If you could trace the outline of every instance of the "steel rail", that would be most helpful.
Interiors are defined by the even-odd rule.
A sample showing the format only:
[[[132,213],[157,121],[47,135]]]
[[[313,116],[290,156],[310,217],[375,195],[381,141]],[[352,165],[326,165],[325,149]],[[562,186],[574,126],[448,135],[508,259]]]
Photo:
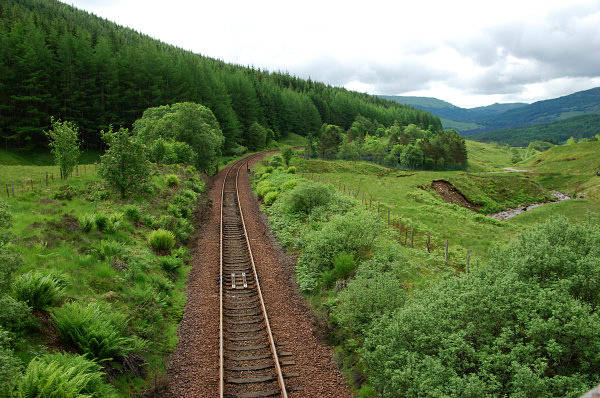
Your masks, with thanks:
[[[228,169],[223,180],[221,195],[220,214],[220,258],[219,289],[220,311],[220,379],[219,385],[220,397],[224,397],[225,384],[224,379],[224,358],[223,315],[223,287],[224,283],[223,266],[223,207],[225,188],[225,184],[232,169],[238,166],[235,178],[236,196],[244,236],[250,259],[260,303],[271,352],[275,366],[279,387],[281,391],[281,397],[286,398],[288,397],[284,379],[269,321],[260,285],[253,254],[245,223],[244,215],[239,197],[239,185],[238,187],[239,172],[245,162],[246,166],[255,155],[240,160],[231,165]]]

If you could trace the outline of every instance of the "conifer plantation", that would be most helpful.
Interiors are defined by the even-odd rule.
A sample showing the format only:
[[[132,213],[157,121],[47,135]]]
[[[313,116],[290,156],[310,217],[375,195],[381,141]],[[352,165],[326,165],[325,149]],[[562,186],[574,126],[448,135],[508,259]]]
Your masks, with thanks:
[[[73,122],[80,128],[84,149],[105,149],[99,131],[108,130],[109,126],[129,128],[148,108],[182,102],[196,102],[211,109],[218,121],[225,138],[224,153],[237,152],[239,145],[252,148],[256,146],[251,136],[252,126],[256,123],[272,131],[275,138],[294,132],[301,135],[316,134],[324,122],[348,129],[359,115],[388,127],[396,121],[401,125],[414,124],[426,129],[430,126],[441,131],[440,119],[428,113],[371,96],[295,77],[285,73],[275,73],[226,63],[177,48],[54,0],[7,0],[0,3],[0,140],[3,148],[38,148],[47,146],[48,141],[43,132],[49,128],[51,116]]]

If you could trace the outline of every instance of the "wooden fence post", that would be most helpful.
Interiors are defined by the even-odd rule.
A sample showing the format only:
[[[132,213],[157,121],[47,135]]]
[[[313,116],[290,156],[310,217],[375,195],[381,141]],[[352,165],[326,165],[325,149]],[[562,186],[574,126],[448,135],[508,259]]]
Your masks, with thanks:
[[[414,230],[414,226],[411,225],[411,248],[413,248],[413,244]]]
[[[427,235],[427,239],[426,241],[427,249],[428,253],[430,253],[430,234],[428,231]]]
[[[15,197],[14,186],[14,182],[9,183],[11,184],[12,197],[14,198]]]
[[[49,183],[49,179],[48,172],[46,172],[46,185],[47,187]]]
[[[31,185],[31,189],[33,192],[34,188],[33,179],[30,180]]]
[[[448,262],[448,251],[449,245],[448,240],[446,240],[445,249],[445,262],[446,266]]]
[[[76,165],[76,176],[79,176],[79,172],[78,165]]]
[[[468,273],[469,266],[470,260],[470,249],[467,249],[467,255],[466,264],[465,273]]]
[[[370,195],[369,204],[369,209],[371,209],[372,205],[372,195]]]
[[[377,209],[377,213],[379,216],[380,210],[380,202],[378,202]]]
[[[387,218],[387,224],[390,225],[390,210],[388,207]]]
[[[10,198],[9,187],[8,189],[8,184],[6,184],[7,198]]]

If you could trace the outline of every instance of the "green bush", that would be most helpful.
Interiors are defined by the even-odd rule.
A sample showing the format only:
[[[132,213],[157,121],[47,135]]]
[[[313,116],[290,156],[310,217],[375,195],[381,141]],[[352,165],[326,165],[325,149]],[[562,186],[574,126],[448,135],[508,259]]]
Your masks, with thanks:
[[[364,339],[361,363],[371,383],[382,396],[453,396],[578,397],[599,383],[600,318],[594,307],[597,294],[586,289],[596,284],[598,273],[600,231],[597,224],[573,225],[562,219],[555,219],[526,233],[515,243],[496,251],[492,265],[477,267],[465,276],[448,278],[416,292],[406,304],[375,323]]]
[[[322,281],[323,285],[329,287],[339,280],[348,278],[356,269],[356,263],[352,254],[348,253],[340,252],[333,259],[333,268],[329,270],[324,271],[321,276]]]
[[[197,193],[203,193],[206,187],[205,183],[197,178],[192,178],[187,180],[182,184],[184,188],[190,189]]]
[[[96,225],[96,227],[99,231],[104,232],[105,232],[109,223],[109,218],[106,214],[100,213],[96,214],[95,214],[94,220]]]
[[[52,397],[117,397],[118,395],[115,389],[103,380],[103,374],[99,365],[80,356],[67,354],[52,354],[32,359],[23,377],[19,380],[15,396],[19,398]]]
[[[68,185],[63,185],[54,193],[53,197],[54,199],[63,200],[72,200],[72,198],[76,195],[76,191],[75,190],[72,186]]]
[[[329,222],[324,223],[320,230],[311,231],[306,234],[304,240],[304,246],[296,270],[300,286],[304,291],[312,290],[316,287],[322,273],[333,269],[336,256],[341,253],[352,254],[354,258],[359,259],[366,257],[369,253],[376,238],[383,229],[383,221],[375,215],[363,210],[356,210],[346,214],[332,216]]]
[[[0,326],[0,397],[10,397],[14,385],[19,377],[20,377],[22,365],[20,360],[15,356],[10,344],[11,340],[8,332],[4,330]]]
[[[277,188],[273,187],[268,180],[263,180],[258,183],[256,187],[256,191],[259,196],[260,197],[264,198],[269,192],[272,192],[277,190]]]
[[[298,183],[298,180],[294,179],[293,180],[289,180],[281,184],[280,189],[281,192],[285,192],[290,190],[296,187]]]
[[[296,168],[297,167],[292,166],[288,167],[287,172],[287,173],[291,174],[295,174],[296,172]]]
[[[120,229],[122,220],[123,218],[123,214],[121,213],[114,213],[109,216],[108,215],[108,220],[105,227],[104,232],[111,234],[115,233]]]
[[[282,166],[284,163],[283,158],[279,155],[274,155],[271,159],[269,163],[270,165],[271,166],[276,168]]]
[[[165,181],[167,185],[168,186],[172,188],[179,186],[179,179],[177,175],[173,174],[169,174],[165,176]]]
[[[267,166],[264,171],[264,174],[268,174],[273,173],[274,169],[275,168],[271,166]]]
[[[35,309],[44,309],[54,305],[59,301],[62,296],[63,288],[60,281],[52,275],[44,275],[38,272],[30,271],[15,278],[12,285],[15,298],[26,303],[31,307]]]
[[[266,194],[264,198],[264,203],[267,205],[271,205],[274,203],[278,196],[278,192],[276,191],[271,191]]]
[[[172,273],[184,265],[184,261],[181,258],[173,256],[164,256],[159,259],[159,263],[161,267],[164,271],[168,273]]]
[[[95,224],[95,215],[93,214],[86,213],[78,218],[79,224],[83,232],[89,232],[94,228]]]
[[[113,310],[108,306],[101,305],[97,302],[93,302],[86,305],[75,302],[66,304],[51,311],[57,330],[61,337],[77,346],[83,354],[89,355],[89,358],[100,360],[117,360],[125,357],[132,352],[138,352],[143,348],[144,342],[135,336],[128,335],[126,331],[128,320],[125,315]]]
[[[300,213],[307,215],[316,207],[325,205],[333,198],[333,192],[331,188],[323,184],[308,182],[302,182],[294,189],[290,193],[286,198],[286,207],[290,213]]]
[[[142,215],[140,210],[138,206],[132,205],[128,205],[130,206],[125,207],[125,216],[130,220],[134,222],[139,222],[141,219]]]
[[[406,294],[403,286],[394,272],[378,270],[378,266],[372,271],[365,271],[359,270],[355,278],[350,281],[345,289],[340,292],[336,299],[337,304],[332,311],[332,317],[343,329],[352,333],[361,335],[372,329],[370,324],[385,314],[390,313],[400,307],[406,301]]]
[[[171,250],[174,246],[175,242],[175,234],[171,231],[160,228],[160,229],[152,231],[148,234],[148,242],[152,248],[160,252],[167,252]]]
[[[20,398],[51,397],[117,397],[118,395],[114,387],[104,381],[102,367],[97,363],[78,355],[63,353],[47,354],[33,359],[28,366],[24,375],[18,382],[15,396]]]

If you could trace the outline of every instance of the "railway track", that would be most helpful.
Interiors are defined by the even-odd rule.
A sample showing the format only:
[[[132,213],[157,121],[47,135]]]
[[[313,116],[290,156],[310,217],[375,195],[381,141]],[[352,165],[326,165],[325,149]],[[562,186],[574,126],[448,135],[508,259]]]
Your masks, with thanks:
[[[276,344],[273,338],[260,286],[249,238],[247,234],[242,210],[239,199],[238,178],[241,170],[246,170],[247,158],[232,165],[228,170],[224,179],[221,195],[220,252],[220,397],[256,398],[261,397],[288,397],[288,388],[286,388],[286,377],[298,376],[292,373],[283,374],[282,367],[295,364],[290,358],[291,354],[277,349],[285,346]]]

